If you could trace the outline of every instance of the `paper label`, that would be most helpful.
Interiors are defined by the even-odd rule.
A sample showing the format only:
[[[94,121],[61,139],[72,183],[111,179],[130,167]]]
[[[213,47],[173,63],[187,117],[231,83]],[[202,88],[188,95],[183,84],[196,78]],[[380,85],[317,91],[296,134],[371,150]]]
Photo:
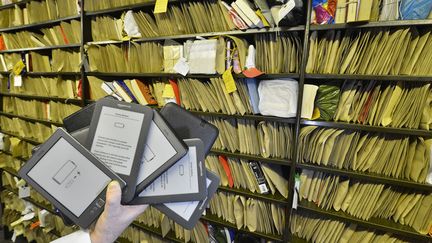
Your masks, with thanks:
[[[232,66],[224,72],[222,76],[223,80],[225,84],[225,87],[227,91],[227,93],[231,93],[237,90],[236,85],[234,79],[232,75]]]
[[[156,0],[154,11],[155,14],[160,13],[165,13],[167,11],[168,1],[169,0]]]
[[[13,69],[13,73],[16,75],[20,75],[22,71],[25,67],[25,65],[23,61],[22,60],[18,61],[14,66]]]
[[[30,187],[21,186],[23,187],[19,187],[19,191],[18,192],[19,198],[23,198],[30,197]]]
[[[300,189],[300,178],[297,174],[295,177],[295,184],[294,189],[293,202],[292,207],[293,209],[297,209],[298,204],[298,200],[299,196],[298,193]]]
[[[189,66],[185,58],[183,57],[181,57],[174,66],[173,68],[175,71],[175,72],[179,73],[184,76],[186,76],[189,71]]]
[[[16,241],[17,235],[15,229],[11,238],[11,241],[14,242]]]
[[[22,76],[20,75],[16,75],[18,76],[14,76],[14,86],[17,87],[21,87],[22,85]]]
[[[279,11],[279,20],[281,20],[291,11],[292,11],[295,6],[295,1],[293,0],[289,0],[286,4],[282,5],[281,9]]]
[[[40,227],[45,227],[46,223],[46,216],[50,213],[44,209],[40,211],[39,210],[38,216],[40,223]]]

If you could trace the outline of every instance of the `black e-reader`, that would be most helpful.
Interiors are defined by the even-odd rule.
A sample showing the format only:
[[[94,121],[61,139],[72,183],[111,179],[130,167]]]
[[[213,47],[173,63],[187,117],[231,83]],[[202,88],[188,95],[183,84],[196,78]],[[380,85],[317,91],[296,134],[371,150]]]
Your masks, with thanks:
[[[39,148],[18,172],[19,176],[23,179],[77,225],[83,228],[88,228],[98,217],[103,212],[105,203],[106,189],[107,185],[113,180],[117,180],[123,189],[126,183],[114,172],[107,167],[62,128],[58,128],[54,134],[43,144]]]
[[[188,147],[187,153],[177,161],[171,167],[158,177],[132,200],[129,204],[150,204],[187,201],[198,201],[203,199],[207,196],[206,180],[206,176],[204,148],[203,142],[199,139],[189,139],[184,141]],[[145,170],[145,166],[141,168]]]
[[[102,99],[96,102],[88,134],[86,147],[91,152],[121,177],[126,183],[126,187],[123,191],[122,202],[127,203],[134,198],[137,183],[137,179],[146,142],[148,131],[153,118],[153,110],[148,107],[136,104],[129,103],[111,99]]]
[[[157,110],[153,110],[153,119],[150,125],[146,142],[144,146],[144,152],[141,159],[141,165],[138,173],[136,195],[142,191],[156,179],[166,171],[187,153],[187,146],[182,140],[177,138],[175,134]]]
[[[79,142],[84,145],[87,141],[87,139],[89,128],[93,114],[94,109],[95,107],[95,103],[92,103],[63,119],[63,126],[66,130],[69,133]]]
[[[211,124],[174,103],[168,103],[161,109],[161,113],[164,118],[173,129],[178,137],[182,139],[198,138],[202,140],[204,144],[205,150],[205,155],[207,156],[211,149],[219,133],[219,131],[217,127]]]
[[[207,189],[207,195],[204,199],[200,201],[180,202],[171,203],[159,204],[153,206],[166,215],[180,225],[185,228],[191,230],[196,224],[200,218],[217,189],[219,185],[220,180],[218,176],[208,170],[207,173],[206,183]]]

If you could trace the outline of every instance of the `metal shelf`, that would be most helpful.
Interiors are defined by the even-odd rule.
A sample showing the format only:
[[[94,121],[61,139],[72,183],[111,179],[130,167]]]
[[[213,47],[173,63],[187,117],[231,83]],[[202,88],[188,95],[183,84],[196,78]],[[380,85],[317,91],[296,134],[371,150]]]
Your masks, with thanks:
[[[198,79],[213,78],[223,77],[221,74],[189,74],[185,76],[177,73],[136,73],[114,72],[86,72],[86,75],[90,76],[103,77],[113,77],[132,78],[136,77],[151,78],[161,77],[172,78],[196,78]],[[278,74],[264,74],[255,78],[260,79],[283,78],[289,78],[298,79],[300,74],[286,73],[280,73]],[[233,78],[247,78],[242,74],[233,74]]]
[[[295,124],[295,118],[285,118],[269,116],[255,115],[249,115],[247,114],[243,115],[237,114],[231,115],[218,112],[205,112],[201,111],[187,110],[197,115],[206,116],[213,116],[227,118],[245,119],[261,121],[268,121],[279,122],[284,123]]]
[[[273,158],[265,158],[261,156],[255,155],[249,155],[235,152],[235,153],[213,149],[210,152],[216,155],[223,155],[228,157],[232,157],[245,159],[249,160],[260,161],[268,163],[278,164],[286,166],[291,166],[292,164],[292,162],[291,161],[287,159]]]
[[[29,159],[27,157],[27,159],[23,157],[14,157],[11,152],[3,150],[0,150],[0,153],[3,153],[7,155],[11,156],[15,159],[17,159],[23,162],[25,162]]]
[[[82,74],[79,72],[27,72],[22,75],[23,76],[77,76]],[[0,71],[0,74],[5,75],[9,75],[12,73],[8,71]]]
[[[367,221],[356,218],[345,213],[341,211],[327,210],[321,209],[313,203],[304,200],[298,203],[298,209],[308,211],[312,213],[322,215],[334,219],[357,224],[369,228],[389,232],[399,235],[408,237],[417,241],[415,242],[432,242],[432,237],[425,235],[423,235],[417,232],[409,226],[405,226],[389,220],[381,219],[377,218],[373,218]]]
[[[236,225],[230,223],[218,218],[217,216],[208,213],[204,216],[200,218],[203,220],[209,222],[209,223],[226,227],[233,229],[236,231],[246,233],[254,236],[257,237],[263,238],[268,240],[282,242],[283,240],[283,236],[268,234],[257,232],[252,232],[245,228],[238,229]]]
[[[432,25],[432,20],[431,20],[425,19],[427,20],[399,20],[391,21],[369,22],[359,22],[339,24],[331,24],[315,25],[311,25],[310,28],[311,31],[318,30],[328,30],[349,29],[366,28],[389,27],[399,27],[422,26],[428,26]]]
[[[45,123],[43,124],[52,125],[50,124],[60,127],[64,125],[61,123],[56,122],[47,120],[40,119],[23,116],[9,113],[3,112],[0,111],[0,115],[3,115],[9,117],[14,117],[29,121],[34,122]]]
[[[32,95],[21,94],[11,93],[4,93],[0,92],[0,96],[16,97],[21,98],[31,99],[42,100],[48,100],[60,102],[67,104],[75,104],[80,105],[84,102],[82,100],[78,99],[61,98],[57,97],[42,96]]]
[[[136,4],[123,6],[107,9],[98,10],[92,11],[85,11],[84,14],[86,16],[93,16],[98,15],[111,13],[120,12],[128,10],[132,10],[142,8],[148,7],[152,7],[155,5],[155,1],[150,1],[152,2],[147,2]],[[169,0],[169,3],[173,3],[178,2],[181,0]]]
[[[131,226],[146,231],[159,237],[163,239],[167,239],[171,241],[180,243],[184,243],[184,240],[176,238],[175,233],[171,231],[165,236],[162,236],[162,232],[160,228],[152,227],[153,226],[148,226],[139,222],[136,221],[131,224]]]
[[[341,122],[326,121],[306,120],[301,120],[300,124],[303,125],[326,127],[345,129],[365,131],[372,132],[377,132],[397,134],[406,135],[417,136],[428,137],[432,137],[432,131],[424,130],[420,129],[398,128],[375,126],[364,125],[351,123]]]
[[[15,137],[19,138],[19,139],[30,143],[34,145],[38,145],[42,143],[41,142],[28,138],[26,138],[8,131],[0,130],[0,133],[2,133]]]
[[[271,33],[275,33],[297,31],[303,31],[305,28],[303,24],[299,26],[289,27],[282,27],[266,28],[258,29],[236,30],[231,31],[215,32],[197,33],[176,35],[164,36],[150,37],[135,39],[130,40],[137,43],[154,41],[171,40],[190,39],[194,39],[198,36],[207,38],[210,37],[228,35],[235,36],[250,35]],[[105,41],[95,41],[85,43],[91,45],[100,45],[115,44],[128,43],[129,40],[124,41],[122,40],[107,40]]]
[[[9,27],[5,28],[0,28],[0,32],[4,32],[21,30],[26,29],[38,27],[41,27],[55,24],[59,23],[63,21],[67,21],[71,20],[80,19],[81,16],[80,15],[76,15],[74,16],[70,16],[53,20],[44,21],[42,22],[29,24],[18,26]]]
[[[354,178],[366,181],[378,183],[401,187],[408,188],[418,191],[432,192],[432,185],[394,178],[382,175],[372,173],[352,171],[322,166],[313,164],[305,163],[297,163],[296,166],[298,168],[313,170],[334,174],[347,177]]]
[[[268,194],[264,194],[254,193],[244,189],[231,188],[227,187],[220,186],[218,189],[220,191],[238,194],[244,196],[251,198],[254,198],[259,200],[277,204],[287,205],[289,204],[286,198],[285,198],[281,195],[278,192],[276,195]]]
[[[402,81],[423,82],[431,82],[432,80],[432,76],[424,76],[402,75],[373,75],[351,74],[305,74],[305,78],[308,79],[314,79],[347,80],[369,80],[392,81]]]
[[[21,52],[32,51],[48,50],[57,49],[76,48],[82,47],[81,46],[81,44],[69,44],[65,45],[58,45],[52,46],[34,47],[22,48],[18,49],[2,50],[1,49],[0,54],[5,53]]]

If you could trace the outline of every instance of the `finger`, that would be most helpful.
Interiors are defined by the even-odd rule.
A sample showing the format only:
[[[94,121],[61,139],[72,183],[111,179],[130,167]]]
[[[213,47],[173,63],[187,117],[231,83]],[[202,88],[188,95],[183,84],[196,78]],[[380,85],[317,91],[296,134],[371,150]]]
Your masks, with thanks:
[[[106,195],[105,211],[108,212],[113,212],[115,208],[119,208],[121,205],[121,188],[118,182],[117,181],[113,181],[108,185]]]

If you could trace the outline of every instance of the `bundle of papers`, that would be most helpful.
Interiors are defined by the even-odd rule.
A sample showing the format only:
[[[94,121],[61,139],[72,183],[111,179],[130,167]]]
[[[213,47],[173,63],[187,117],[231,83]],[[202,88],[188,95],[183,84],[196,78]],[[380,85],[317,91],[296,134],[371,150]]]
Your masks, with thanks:
[[[161,73],[163,70],[163,59],[162,44],[151,42],[145,42],[140,44],[134,43],[119,46],[115,45],[105,45],[101,46],[97,45],[92,45],[88,47],[87,52],[89,60],[90,71],[107,72],[119,72],[142,73]],[[106,58],[108,56],[111,58]]]
[[[378,184],[346,180],[340,177],[318,172],[307,170],[303,170],[300,179],[300,188],[299,192],[300,200],[307,200],[315,203],[319,207],[328,210],[342,211],[350,215],[363,220],[368,220],[373,217],[390,220],[400,224],[410,226],[416,231],[422,234],[427,234],[432,224],[432,194],[410,193],[403,192],[400,189],[382,184]]]
[[[1,36],[4,42],[6,49],[10,50],[13,49],[50,46],[59,45],[76,44],[80,42],[81,25],[80,21],[74,20],[69,21],[71,22],[61,22],[60,25],[52,26],[54,27],[39,29],[42,34],[28,31],[20,31],[11,33],[7,32],[2,33]]]
[[[49,137],[50,137],[57,127],[53,125],[49,126],[37,122],[33,123],[17,118],[9,118],[4,116],[0,116],[0,121],[2,125],[2,130],[16,134],[22,137],[26,137],[41,142],[45,141]]]
[[[20,86],[11,85],[12,81],[8,77],[4,77],[1,81],[2,91],[5,92],[17,94],[22,94],[40,96],[54,97],[67,98],[79,98],[78,94],[80,82],[76,79],[68,79],[64,77],[48,77],[44,76],[36,77],[22,76],[22,85]]]
[[[283,167],[279,165],[270,164],[253,161],[249,161],[244,159],[232,158],[226,158],[222,156],[216,156],[212,155],[207,157],[206,161],[206,165],[208,169],[218,174],[221,179],[221,185],[227,187],[239,189],[248,190],[254,193],[267,194],[269,193],[275,196],[276,192],[286,198],[288,197],[288,181],[283,175]]]
[[[353,122],[362,124],[389,127],[403,127],[415,129],[421,128],[429,130],[431,122],[430,108],[430,101],[432,98],[432,91],[429,84],[424,84],[404,82],[399,82],[395,84],[372,81],[367,84],[361,81],[345,81],[342,86],[341,90],[341,94],[334,117],[335,121]]]
[[[185,239],[185,242],[208,242],[208,235],[206,230],[206,226],[200,220],[197,224],[192,230],[188,230],[176,223],[171,219],[169,219],[166,215],[162,213],[154,207],[150,206],[147,210],[136,219],[136,221],[143,224],[151,227],[160,228],[163,238],[170,232],[174,232],[177,239]],[[130,232],[126,232],[126,238],[135,237],[130,235]],[[134,242],[140,242],[138,241],[131,241]]]
[[[318,216],[308,213],[295,212],[291,214],[290,225],[291,232],[295,235],[310,242],[322,243],[327,242],[370,242],[377,243],[384,242],[407,243],[409,242],[396,237],[391,234],[387,233],[384,234],[370,229],[366,229],[359,227],[353,223],[349,224],[341,221],[319,217]]]
[[[12,8],[5,9],[0,11],[0,28],[4,28],[24,25],[38,23],[51,20],[55,20],[61,18],[72,16],[77,16],[79,13],[78,6],[77,2],[72,1],[68,0],[50,0],[46,1],[31,1],[27,2],[25,7],[21,8],[20,6],[16,5]]]
[[[231,152],[238,152],[246,154],[259,155],[265,158],[273,157],[275,158],[290,159],[292,154],[293,134],[293,127],[288,123],[266,122],[262,121],[257,124],[253,120],[241,119],[236,119],[214,118],[206,117],[207,120],[218,128],[220,132],[217,140],[214,145],[214,149],[227,150]]]
[[[122,40],[123,38],[123,33],[122,35],[123,27],[123,23],[122,19],[118,19],[114,17],[110,16],[98,16],[91,20],[91,26],[92,30],[91,32],[93,41],[114,40]]]
[[[78,72],[80,71],[81,63],[81,55],[79,51],[67,50],[59,49],[56,49],[52,50],[52,61],[51,59],[52,67],[52,71],[55,72]]]
[[[49,120],[57,122],[61,122],[62,119],[70,114],[75,112],[81,108],[76,105],[70,104],[66,104],[59,102],[49,101],[51,102],[43,102],[35,100],[29,100],[11,97],[3,97],[3,111],[9,113],[18,115],[38,119]]]
[[[340,169],[352,170],[362,172],[369,172],[381,175],[424,183],[429,172],[431,160],[430,156],[432,139],[425,139],[421,137],[397,136],[399,137],[375,133],[365,134],[358,132],[347,131],[338,129],[323,129],[312,126],[308,126],[301,129],[299,140],[299,161],[306,163],[314,163],[320,165],[334,167]]]
[[[232,193],[218,192],[212,199],[210,203],[210,213],[234,225],[239,229],[244,228],[252,232],[260,232],[275,235],[282,235],[285,227],[284,207],[283,206],[237,195]]]
[[[344,32],[332,30],[320,33],[319,36],[317,31],[312,32],[310,39],[310,48],[306,72],[311,73],[336,74],[357,74],[380,75],[432,75],[432,70],[431,59],[429,58],[432,51],[431,31],[420,32],[414,27],[392,30],[387,28],[383,28],[375,30],[357,30]]]
[[[5,54],[0,54],[0,63],[1,71],[7,72],[8,71],[13,70],[14,65],[21,60],[22,60],[21,53],[3,53]]]
[[[256,65],[258,69],[266,73],[296,73],[299,71],[302,49],[301,39],[297,32],[285,32],[287,33],[269,34],[264,34],[256,35]]]
[[[21,160],[14,158],[30,158],[32,149],[33,149],[34,145],[20,139],[19,138],[7,135],[1,134],[1,136],[3,136],[2,146],[1,151],[4,151],[9,153],[13,156],[6,154],[1,153],[2,159],[2,161],[6,161],[5,162],[4,166],[12,168],[18,171],[21,166]]]

